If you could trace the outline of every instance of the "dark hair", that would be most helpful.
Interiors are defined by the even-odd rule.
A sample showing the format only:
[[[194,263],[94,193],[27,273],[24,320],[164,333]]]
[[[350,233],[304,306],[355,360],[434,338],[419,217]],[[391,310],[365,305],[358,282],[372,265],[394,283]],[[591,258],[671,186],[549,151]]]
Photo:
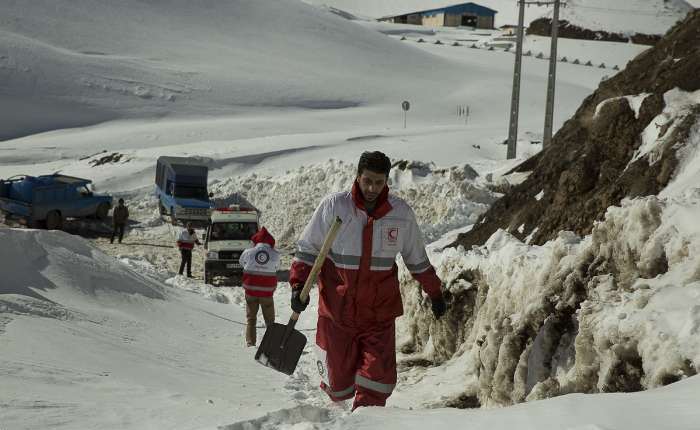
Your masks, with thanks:
[[[118,203],[124,203],[124,199],[123,198],[119,198]]]
[[[358,164],[357,175],[360,176],[365,169],[376,173],[382,173],[388,176],[391,168],[391,161],[385,154],[379,151],[370,152],[366,151],[361,154]]]

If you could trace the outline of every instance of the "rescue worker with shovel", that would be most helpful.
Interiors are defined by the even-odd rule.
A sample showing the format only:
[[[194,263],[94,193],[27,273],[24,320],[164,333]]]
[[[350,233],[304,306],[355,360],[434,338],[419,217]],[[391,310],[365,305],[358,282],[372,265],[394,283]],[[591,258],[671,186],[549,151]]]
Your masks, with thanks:
[[[356,179],[350,191],[331,194],[320,203],[302,234],[290,271],[290,284],[292,288],[291,310],[300,314],[308,305],[310,299],[302,300],[300,293],[329,228],[336,217],[342,218],[342,226],[319,273],[319,310],[316,339],[319,355],[317,365],[322,379],[321,387],[334,402],[354,398],[353,410],[363,406],[384,406],[396,383],[395,318],[403,314],[396,261],[396,255],[400,252],[408,269],[430,298],[433,314],[439,319],[447,309],[441,290],[441,283],[428,259],[422,237],[413,211],[404,200],[389,194],[387,183],[391,162],[385,154],[378,152],[364,152],[359,159]]]

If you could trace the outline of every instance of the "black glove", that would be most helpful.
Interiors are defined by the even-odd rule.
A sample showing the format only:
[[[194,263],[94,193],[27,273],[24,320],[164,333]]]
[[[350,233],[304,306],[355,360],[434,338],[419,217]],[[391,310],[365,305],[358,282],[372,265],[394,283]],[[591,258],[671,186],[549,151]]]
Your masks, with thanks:
[[[431,299],[431,305],[432,311],[436,319],[438,319],[445,314],[447,308],[447,304],[442,296],[437,298]]]
[[[302,288],[293,288],[292,291],[291,306],[292,310],[298,314],[304,311],[307,307],[310,301],[310,297],[308,295],[305,303],[301,301],[301,294]]]

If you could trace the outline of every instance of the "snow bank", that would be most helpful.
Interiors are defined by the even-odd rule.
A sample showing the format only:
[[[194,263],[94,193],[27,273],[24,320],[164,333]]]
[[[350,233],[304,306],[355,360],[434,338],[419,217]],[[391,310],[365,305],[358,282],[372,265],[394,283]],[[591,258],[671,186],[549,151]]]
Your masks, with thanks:
[[[0,233],[0,258],[3,275],[0,288],[0,427],[16,429],[43,428],[65,429],[82,428],[118,428],[123,429],[168,428],[173,429],[216,428],[236,420],[257,418],[274,409],[295,406],[290,393],[309,389],[305,384],[264,368],[252,359],[253,350],[245,347],[245,312],[242,306],[220,304],[216,297],[202,298],[212,288],[199,283],[199,292],[195,283],[180,277],[173,278],[169,285],[161,283],[155,269],[140,261],[131,264],[105,255],[86,240],[62,232],[2,229]],[[221,288],[218,296],[242,303],[243,291]],[[308,328],[309,322],[303,319],[301,327]]]
[[[354,180],[356,165],[341,161],[331,160],[327,162],[297,168],[277,176],[266,176],[254,174],[214,182],[210,188],[219,199],[219,205],[238,203],[242,196],[262,212],[261,223],[271,229],[281,246],[291,246],[298,238],[321,199],[332,192],[350,189]],[[403,161],[393,168],[390,174],[390,191],[407,200],[414,210],[422,230],[429,241],[433,241],[446,232],[474,222],[495,199],[495,195],[483,187],[477,179],[477,174],[469,165],[440,169],[431,164]]]
[[[5,268],[13,268],[3,272],[3,280],[0,286],[0,293],[50,302],[51,290],[68,289],[86,296],[97,297],[104,294],[115,295],[137,295],[152,299],[164,299],[164,292],[162,286],[135,272],[99,251],[86,240],[60,231],[45,231],[17,229],[1,229],[0,240],[4,245],[0,248],[0,260]]]
[[[528,246],[501,229],[483,246],[466,252],[462,247],[432,254],[432,260],[445,284],[450,309],[446,318],[437,322],[433,320],[427,303],[406,271],[400,273],[407,310],[399,325],[400,347],[413,360],[420,358],[449,367],[459,365],[463,370],[463,396],[474,396],[481,405],[503,405],[575,392],[635,391],[661,386],[696,374],[700,369],[700,230],[697,221],[700,210],[700,189],[698,185],[698,125],[678,154],[685,154],[678,174],[661,195],[622,201],[621,207],[610,207],[603,221],[596,224],[591,234],[582,239],[569,232],[561,232],[557,238],[541,246]]]

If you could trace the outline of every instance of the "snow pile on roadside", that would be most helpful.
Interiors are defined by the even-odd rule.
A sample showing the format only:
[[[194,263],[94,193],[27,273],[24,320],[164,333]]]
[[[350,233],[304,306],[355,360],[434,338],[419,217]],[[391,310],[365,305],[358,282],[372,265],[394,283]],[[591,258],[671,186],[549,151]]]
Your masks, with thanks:
[[[462,247],[432,254],[432,260],[446,285],[448,301],[451,307],[446,318],[438,322],[433,321],[427,304],[406,271],[402,270],[401,277],[407,313],[398,326],[400,337],[399,347],[413,360],[420,358],[462,368],[462,396],[483,405],[504,405],[574,392],[636,391],[660,386],[697,374],[700,369],[700,227],[697,222],[700,204],[700,127],[695,126],[686,144],[678,153],[685,157],[680,163],[680,173],[661,195],[623,201],[621,207],[610,207],[603,221],[597,223],[591,234],[582,239],[569,232],[561,232],[557,238],[541,246],[528,246],[501,229],[483,246],[466,252]],[[443,371],[451,375],[445,382],[455,384],[453,372]]]
[[[4,272],[0,292],[6,295],[3,300],[15,300],[19,296],[48,302],[53,291],[63,288],[68,288],[84,296],[97,297],[105,293],[112,295],[137,295],[152,299],[164,299],[164,289],[157,283],[148,278],[130,270],[96,249],[87,240],[59,231],[49,231],[18,229],[1,229],[0,240],[4,245],[0,248],[0,260],[5,268],[13,268]]]
[[[279,176],[265,176],[254,174],[213,182],[210,188],[215,195],[221,196],[219,204],[238,203],[243,197],[261,211],[261,224],[269,227],[281,246],[290,246],[296,241],[321,199],[330,193],[350,189],[355,175],[355,165],[332,159],[325,163],[303,166]],[[407,200],[416,213],[420,226],[428,241],[435,240],[448,231],[472,223],[495,199],[495,195],[480,185],[475,171],[467,165],[438,170],[434,165],[417,162],[399,161],[390,173],[390,191]]]
[[[642,143],[629,163],[631,164],[639,159],[646,157],[651,166],[660,159],[667,145],[677,128],[683,124],[683,120],[690,115],[694,114],[700,104],[700,90],[688,92],[675,88],[664,93],[664,110],[652,120],[641,135]]]

